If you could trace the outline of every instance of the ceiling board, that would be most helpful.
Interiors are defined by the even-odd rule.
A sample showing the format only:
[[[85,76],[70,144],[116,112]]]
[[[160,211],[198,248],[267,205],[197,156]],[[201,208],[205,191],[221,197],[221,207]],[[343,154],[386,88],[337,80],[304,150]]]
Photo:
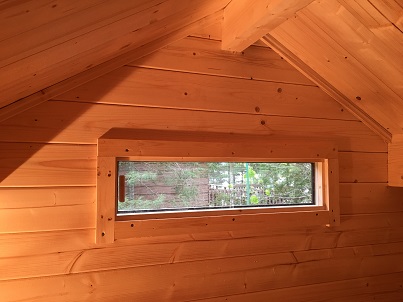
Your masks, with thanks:
[[[91,9],[84,8],[78,12],[49,22],[27,31],[18,32],[18,38],[10,37],[0,43],[7,43],[6,55],[0,58],[0,81],[2,85],[0,89],[1,98],[0,108],[42,90],[88,69],[162,38],[171,33],[181,30],[194,23],[223,9],[230,0],[205,0],[191,1],[183,0],[133,1],[118,0],[116,1],[100,1]],[[25,24],[35,23],[35,14],[25,20]],[[7,27],[13,26],[18,20],[10,19]],[[39,15],[49,7],[44,7],[35,11]],[[180,38],[190,34],[187,30]],[[93,14],[98,14],[101,16],[93,19]],[[38,46],[36,38],[41,41]]]
[[[345,96],[353,106],[358,108],[380,124],[386,130],[392,134],[403,133],[403,101],[401,96],[402,58],[392,50],[385,54],[388,49],[384,42],[380,40],[351,14],[347,11],[336,1],[328,1],[324,3],[316,1],[297,13],[297,17],[285,22],[269,33],[290,52],[311,68],[331,85]],[[356,27],[361,25],[356,32],[352,27]]]

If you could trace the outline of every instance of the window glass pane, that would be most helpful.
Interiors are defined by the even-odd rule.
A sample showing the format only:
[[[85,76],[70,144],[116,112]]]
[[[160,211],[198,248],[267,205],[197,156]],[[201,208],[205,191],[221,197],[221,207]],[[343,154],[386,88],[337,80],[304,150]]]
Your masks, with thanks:
[[[285,205],[314,205],[314,163],[257,163],[223,162],[150,162],[118,161],[118,168],[118,201],[118,212],[149,212],[160,211],[235,208],[240,207],[261,207]]]

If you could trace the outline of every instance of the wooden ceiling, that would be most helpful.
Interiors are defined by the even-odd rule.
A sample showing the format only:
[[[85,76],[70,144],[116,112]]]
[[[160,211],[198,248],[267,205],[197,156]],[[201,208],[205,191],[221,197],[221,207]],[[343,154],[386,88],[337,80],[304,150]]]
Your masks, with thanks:
[[[0,120],[7,119],[18,113],[153,52],[202,28],[217,22],[222,22],[222,51],[241,51],[260,39],[344,106],[388,142],[401,140],[403,133],[403,0],[191,0],[28,0],[0,1]]]

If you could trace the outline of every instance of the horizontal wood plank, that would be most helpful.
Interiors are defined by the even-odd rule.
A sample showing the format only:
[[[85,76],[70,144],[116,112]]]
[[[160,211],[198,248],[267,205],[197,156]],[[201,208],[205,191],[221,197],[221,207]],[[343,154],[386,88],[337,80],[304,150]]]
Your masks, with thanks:
[[[201,241],[194,241],[179,243],[170,243],[139,245],[121,246],[108,248],[52,253],[34,256],[0,259],[0,279],[3,280],[26,277],[34,277],[63,274],[67,272],[74,273],[112,269],[118,269],[194,261],[199,261],[207,259],[216,259],[252,255],[260,255],[285,252],[292,250],[298,262],[303,262],[342,257],[373,256],[387,255],[393,253],[401,253],[403,249],[403,242],[396,243],[344,248],[316,250],[306,250],[308,238],[302,238],[303,234],[292,237],[290,241],[286,236],[278,237],[268,237],[244,238],[233,240]]]
[[[398,227],[394,228],[371,229],[367,230],[357,230],[345,232],[341,232],[339,237],[337,241],[337,247],[341,247],[361,245],[378,244],[390,242],[399,242],[403,241],[403,227]]]
[[[99,104],[98,105],[56,101],[49,101],[0,124],[3,130],[0,134],[0,141],[32,141],[47,142],[51,140],[55,142],[86,143],[96,143],[96,139],[113,127],[124,128],[166,129],[175,130],[202,131],[234,133],[271,134],[284,135],[322,137],[331,137],[339,145],[339,150],[374,151],[386,151],[387,146],[381,139],[360,122],[356,121],[350,121],[285,117],[257,114],[241,114],[169,109],[109,105]]]
[[[272,82],[291,83],[303,85],[315,86],[311,81],[291,66],[277,54],[269,48],[252,46],[240,53],[225,52],[221,50],[221,42],[213,40],[189,37],[173,43],[144,58],[128,64],[130,66],[139,66],[151,68],[178,71],[186,73],[194,73],[248,79],[252,79]]]
[[[8,188],[4,187],[0,189],[0,209],[32,208],[33,207],[52,207],[66,205],[74,205],[95,203],[96,199],[95,186],[84,186],[82,187],[30,187]]]
[[[315,210],[316,211],[292,212],[285,213],[279,212],[274,213],[256,214],[233,215],[213,216],[191,217],[185,219],[177,218],[138,220],[133,219],[129,221],[119,221],[115,222],[115,238],[116,240],[134,237],[142,237],[183,234],[188,232],[192,233],[226,231],[235,231],[241,229],[272,228],[278,228],[283,229],[299,227],[307,227],[321,225],[325,225],[329,223],[329,215],[327,211]]]
[[[357,300],[359,295],[363,294],[366,298],[363,302],[369,301],[373,298],[383,294],[388,295],[384,291],[389,291],[401,298],[401,285],[403,278],[403,273],[395,273],[386,275],[331,282],[321,283],[313,285],[300,286],[296,287],[264,291],[252,293],[205,299],[202,301],[209,302],[242,302],[246,301],[265,302],[269,300],[278,301],[288,301],[292,302],[309,301],[321,301],[329,299],[330,293],[332,301],[347,301],[347,296],[352,297],[352,302]],[[382,299],[378,301],[390,301]],[[401,301],[399,299],[391,301]]]
[[[96,146],[88,145],[66,145],[48,144],[26,143],[0,143],[0,187],[53,186],[72,186],[76,185],[81,186],[95,186]]]
[[[75,251],[95,247],[94,241],[95,237],[95,223],[94,228],[86,229],[63,230],[55,231],[32,232],[16,233],[0,234],[0,246],[5,248],[0,248],[0,258],[7,258],[56,253],[70,251]],[[39,219],[46,219],[42,217]]]
[[[124,67],[74,89],[57,97],[57,100],[62,100],[111,104],[199,110],[243,113],[306,117],[347,120],[357,120],[350,113],[323,92],[319,88],[310,86],[301,86],[284,83],[276,83],[201,75],[133,67]]]
[[[401,222],[401,213],[391,213],[387,215],[383,214],[343,216],[340,227],[336,228],[319,227],[303,228],[266,228],[260,229],[240,228],[229,232],[227,231],[207,233],[199,233],[183,232],[178,235],[170,236],[147,237],[115,241],[116,246],[133,246],[160,243],[202,241],[200,248],[198,243],[190,244],[190,247],[195,246],[194,251],[201,251],[201,258],[206,250],[205,256],[212,255],[219,251],[223,251],[224,255],[227,247],[240,252],[244,247],[251,252],[262,253],[309,249],[329,249],[337,246],[341,247],[371,244],[377,244],[403,241]],[[73,251],[94,246],[95,232],[91,229],[38,232],[0,234],[0,245],[9,247],[0,251],[0,257],[14,257],[68,251]],[[69,223],[59,209],[54,219],[62,217],[62,222],[34,222],[34,225],[45,224],[50,227]],[[22,219],[24,212],[30,220],[34,214],[45,214],[49,212],[34,209],[30,215],[30,209],[20,209],[15,219]],[[83,222],[71,222],[76,224],[91,223],[95,212],[86,214],[80,213]],[[217,250],[207,251],[203,244],[216,246]],[[45,216],[34,216],[40,220],[46,220]],[[24,226],[24,222],[15,222],[14,225]],[[54,244],[45,244],[53,240]],[[219,246],[225,247],[224,251]],[[249,240],[250,245],[246,244]]]
[[[78,229],[91,228],[95,227],[95,204],[88,204],[86,205],[60,206],[56,207],[31,208],[15,209],[0,209],[0,233],[14,233],[25,232],[46,231],[57,230]]]
[[[0,280],[5,280],[21,278],[40,277],[55,275],[62,275],[66,273],[77,273],[129,268],[198,261],[209,259],[222,259],[226,258],[259,255],[263,257],[268,254],[272,257],[276,257],[278,253],[287,253],[291,250],[298,263],[338,258],[361,257],[380,256],[399,253],[403,253],[403,242],[382,244],[354,247],[348,247],[333,249],[316,249],[310,250],[309,237],[303,234],[296,234],[289,236],[279,236],[202,241],[173,242],[149,244],[121,245],[102,248],[52,253],[52,249],[47,253],[36,255],[8,258],[0,258]]]
[[[282,253],[273,258],[273,255],[262,256],[240,257],[163,265],[114,270],[92,273],[74,274],[50,277],[0,282],[0,288],[5,301],[29,300],[34,301],[51,301],[57,298],[60,302],[81,299],[103,301],[110,301],[120,299],[151,299],[163,301],[170,300],[181,301],[203,299],[227,295],[246,293],[297,286],[367,277],[384,274],[400,273],[403,269],[402,264],[395,262],[402,258],[402,254],[398,254],[373,257],[344,257],[297,263],[289,253]],[[18,291],[18,288],[30,288],[30,291]],[[328,273],[323,275],[323,269]],[[45,290],[45,284],[49,289]],[[376,267],[375,271],[370,269]]]
[[[362,214],[369,213],[396,212],[403,211],[403,188],[398,188],[388,187],[386,183],[342,183],[340,186],[340,206],[341,214]]]
[[[372,153],[350,152],[339,152],[340,172],[340,182],[344,183],[348,182],[353,183],[363,183],[367,182],[380,183],[387,183],[387,153]]]

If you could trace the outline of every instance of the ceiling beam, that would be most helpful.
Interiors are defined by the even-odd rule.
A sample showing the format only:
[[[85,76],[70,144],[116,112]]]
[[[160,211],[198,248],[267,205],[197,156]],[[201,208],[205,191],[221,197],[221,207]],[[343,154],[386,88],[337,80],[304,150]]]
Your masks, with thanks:
[[[175,20],[174,25],[162,30],[155,31],[155,22],[150,23],[150,34],[154,38],[150,41],[134,41],[135,47],[125,51],[116,53],[116,57],[97,64],[84,71],[73,74],[66,78],[60,79],[54,82],[49,82],[47,86],[43,87],[38,87],[36,92],[13,101],[0,109],[0,122],[9,118],[23,111],[33,107],[54,97],[121,67],[156,51],[174,42],[184,38],[200,28],[211,25],[222,20],[224,3],[227,2],[221,1],[214,1],[212,5],[207,4],[199,11],[194,12],[190,17],[185,11],[180,11],[172,15]],[[89,61],[84,65],[90,65],[93,63]],[[164,24],[168,21],[164,20]],[[201,2],[208,3],[206,1]]]
[[[303,74],[306,76],[316,84],[331,97],[342,105],[372,130],[383,138],[387,142],[392,142],[392,134],[368,114],[362,109],[357,106],[353,103],[342,93],[327,81],[319,74],[289,50],[280,42],[271,35],[267,34],[260,40],[271,48]]]
[[[222,27],[222,49],[225,50],[240,52],[242,51],[285,21],[293,16],[298,11],[310,4],[314,0],[290,0],[286,1],[282,0],[232,0],[224,11],[224,19]]]

